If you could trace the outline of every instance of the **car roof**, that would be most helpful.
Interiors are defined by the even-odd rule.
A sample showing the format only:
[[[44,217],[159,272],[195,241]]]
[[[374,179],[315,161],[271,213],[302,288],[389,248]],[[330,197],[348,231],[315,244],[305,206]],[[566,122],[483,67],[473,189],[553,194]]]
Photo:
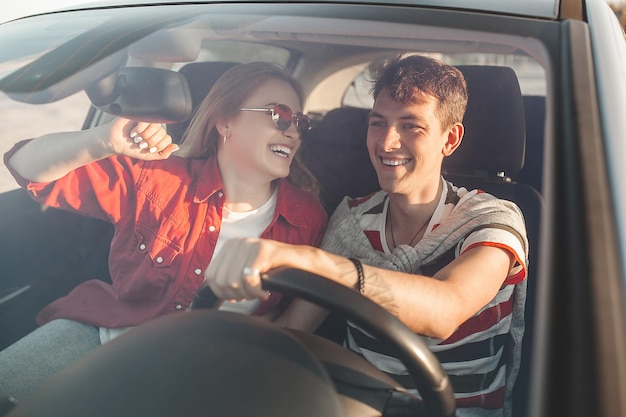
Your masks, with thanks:
[[[424,6],[436,8],[447,8],[513,15],[550,19],[557,19],[563,3],[582,5],[582,0],[526,0],[522,2],[518,0],[474,0],[470,1],[464,0],[394,0],[386,2],[387,6],[391,4],[402,6]],[[130,5],[163,4],[203,3],[202,1],[192,0],[157,1],[153,0],[68,0],[62,3],[50,3],[46,0],[42,0],[40,5],[35,5],[28,14],[43,13],[53,11],[71,10],[87,8],[124,6]],[[335,0],[331,3],[342,3],[381,4],[379,0]],[[219,2],[244,3],[269,3],[267,0],[228,0]],[[289,2],[287,0],[275,0],[270,3]],[[322,2],[314,0],[309,3]],[[209,4],[214,1],[205,1]]]

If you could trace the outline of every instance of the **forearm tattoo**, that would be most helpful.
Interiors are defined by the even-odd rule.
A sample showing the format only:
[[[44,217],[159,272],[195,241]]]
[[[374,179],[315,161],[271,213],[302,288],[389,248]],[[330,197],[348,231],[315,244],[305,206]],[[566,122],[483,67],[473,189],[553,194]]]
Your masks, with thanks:
[[[383,307],[393,315],[399,318],[399,308],[388,282],[383,279],[378,271],[373,271],[369,270],[364,277],[364,283],[362,287],[362,294]]]

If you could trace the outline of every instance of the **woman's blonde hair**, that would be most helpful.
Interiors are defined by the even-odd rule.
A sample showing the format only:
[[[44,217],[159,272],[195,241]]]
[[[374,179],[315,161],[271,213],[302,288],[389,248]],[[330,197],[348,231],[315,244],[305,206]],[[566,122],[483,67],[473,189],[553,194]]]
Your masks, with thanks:
[[[295,80],[280,66],[264,62],[254,62],[238,65],[226,71],[216,82],[198,108],[182,138],[178,155],[185,157],[202,159],[214,156],[217,152],[218,142],[222,138],[216,126],[219,121],[235,117],[238,113],[244,102],[258,87],[266,81],[274,79],[283,81],[289,84],[297,94],[301,107],[304,103],[304,95],[300,84]],[[292,162],[287,180],[298,187],[312,191],[319,192],[319,187],[317,180],[302,163],[297,153]]]

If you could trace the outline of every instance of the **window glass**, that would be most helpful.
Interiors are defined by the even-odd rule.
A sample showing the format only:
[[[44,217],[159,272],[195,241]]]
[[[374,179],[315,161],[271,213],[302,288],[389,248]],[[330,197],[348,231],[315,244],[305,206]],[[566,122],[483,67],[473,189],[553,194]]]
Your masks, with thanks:
[[[0,140],[0,154],[4,155],[17,141],[33,138],[54,131],[72,131],[81,130],[91,103],[84,92],[78,93],[59,101],[35,106],[14,101],[4,93],[0,92],[0,123],[3,127],[5,134],[4,140]],[[4,164],[0,164],[0,193],[18,188],[17,184]]]
[[[288,65],[290,58],[290,51],[287,49],[269,45],[264,45],[257,43],[250,43],[235,41],[208,41],[203,43],[201,52],[198,61],[224,61],[245,63],[259,61],[271,62],[284,66]]]
[[[526,96],[545,96],[546,92],[546,81],[545,72],[543,68],[538,62],[527,56],[508,54],[473,53],[469,54],[423,54],[433,56],[451,65],[490,65],[512,67],[518,78],[522,94]],[[373,100],[370,94],[371,83],[367,80],[367,69],[360,73],[349,86],[344,96],[342,105],[348,107],[371,108],[373,104]]]

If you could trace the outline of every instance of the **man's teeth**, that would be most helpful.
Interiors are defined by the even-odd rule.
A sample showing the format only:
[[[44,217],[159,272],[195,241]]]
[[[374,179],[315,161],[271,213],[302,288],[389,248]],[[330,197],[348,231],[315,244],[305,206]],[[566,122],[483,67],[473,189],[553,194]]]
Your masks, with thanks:
[[[390,166],[398,166],[406,164],[409,162],[409,159],[400,159],[402,160],[394,159],[382,159],[382,163],[385,165]]]
[[[280,145],[270,145],[270,150],[280,156],[287,157],[291,154],[292,150],[288,147]]]

